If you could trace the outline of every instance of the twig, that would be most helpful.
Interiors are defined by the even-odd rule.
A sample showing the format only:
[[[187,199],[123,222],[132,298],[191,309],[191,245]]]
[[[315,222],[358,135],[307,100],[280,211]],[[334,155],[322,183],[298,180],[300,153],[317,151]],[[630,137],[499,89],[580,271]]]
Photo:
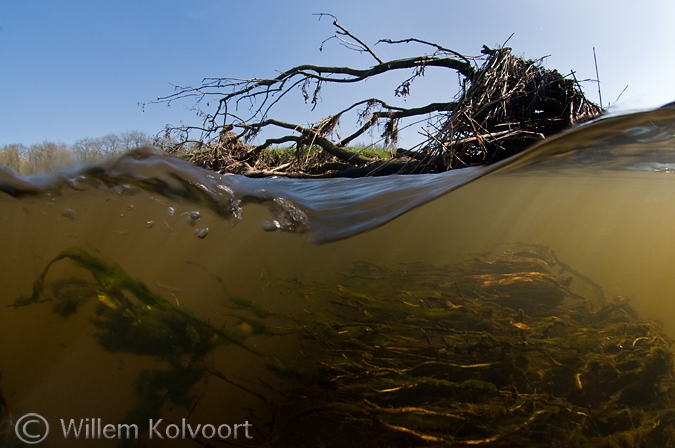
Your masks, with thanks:
[[[602,100],[601,91],[600,81],[598,71],[598,67],[596,55],[595,47],[593,47],[594,63],[595,65],[596,79],[598,86],[598,91],[600,108],[602,109],[603,108],[603,104]]]
[[[261,394],[247,387],[237,383],[228,378],[228,377],[218,370],[209,370],[209,373],[242,390],[260,399],[264,403],[268,406],[274,406],[272,402],[268,398]]]
[[[479,59],[476,57],[472,57],[470,58],[460,53],[442,46],[438,44],[415,38],[408,38],[406,39],[397,40],[387,39],[382,39],[377,42],[376,41],[376,45],[380,43],[395,44],[415,42],[434,47],[436,48],[438,52],[442,52],[451,54],[459,58],[464,60],[465,62],[470,63],[470,59]]]
[[[504,42],[501,46],[503,49],[506,45],[515,34],[516,33],[512,33]]]
[[[621,92],[616,99],[614,103],[618,102],[620,98],[627,89],[628,87],[628,85],[627,84]]]
[[[319,19],[324,16],[328,16],[333,18],[333,25],[337,27],[340,30],[336,34],[348,36],[356,41],[359,45],[355,45],[344,40],[338,37],[341,41],[346,42],[357,47],[359,46],[363,49],[361,51],[367,52],[380,64],[384,63],[372,50],[369,46],[338,23],[337,17],[331,14],[327,13],[318,13],[313,15],[319,16]]]

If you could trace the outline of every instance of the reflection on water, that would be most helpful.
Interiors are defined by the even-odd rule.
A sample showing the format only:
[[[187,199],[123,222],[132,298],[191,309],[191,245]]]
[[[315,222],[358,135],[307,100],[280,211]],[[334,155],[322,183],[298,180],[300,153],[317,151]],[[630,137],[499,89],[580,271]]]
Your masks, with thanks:
[[[32,411],[47,417],[53,430],[48,446],[91,446],[91,440],[63,440],[59,419],[101,419],[104,425],[163,418],[161,428],[174,423],[229,425],[252,423],[249,440],[240,431],[236,443],[255,445],[263,443],[283,416],[275,415],[291,389],[317,368],[316,352],[297,333],[307,315],[323,315],[328,323],[336,319],[327,297],[296,285],[316,285],[315,290],[343,288],[345,272],[367,263],[395,270],[409,262],[429,266],[452,266],[479,253],[504,254],[521,244],[547,248],[576,272],[602,287],[608,298],[626,297],[642,318],[662,320],[666,334],[675,335],[675,280],[670,271],[675,264],[675,207],[671,206],[675,191],[675,111],[667,109],[602,120],[545,142],[523,154],[499,165],[435,175],[346,180],[259,180],[208,173],[175,160],[140,153],[110,165],[59,176],[23,179],[2,173],[0,202],[0,301],[0,437],[11,447],[9,423]],[[455,286],[436,275],[438,294],[456,295]],[[369,278],[372,287],[393,281],[384,275]],[[120,446],[119,440],[101,438],[95,446]],[[162,446],[166,441],[149,440],[146,429],[142,446]]]

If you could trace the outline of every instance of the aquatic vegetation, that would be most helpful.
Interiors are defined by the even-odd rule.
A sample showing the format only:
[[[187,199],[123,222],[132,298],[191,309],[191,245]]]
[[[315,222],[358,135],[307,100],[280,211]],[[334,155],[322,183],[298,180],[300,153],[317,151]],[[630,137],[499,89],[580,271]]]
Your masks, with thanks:
[[[353,264],[337,283],[273,280],[273,284],[308,300],[304,315],[280,316],[293,324],[281,331],[267,323],[274,313],[248,299],[230,294],[222,278],[202,267],[220,284],[233,326],[226,330],[198,317],[184,305],[166,299],[115,265],[76,247],[66,249],[49,262],[34,282],[32,295],[15,299],[14,308],[51,303],[53,312],[67,319],[91,301],[96,303],[92,324],[98,345],[109,352],[134,354],[164,361],[164,366],[143,369],[133,382],[137,403],[128,410],[125,421],[146,430],[150,418],[159,418],[169,405],[193,412],[199,403],[209,378],[216,378],[236,387],[266,405],[271,416],[266,425],[264,446],[389,447],[480,445],[500,447],[575,446],[626,447],[671,446],[675,439],[675,382],[671,341],[656,322],[641,320],[624,296],[609,300],[600,286],[541,245],[521,245],[512,250],[477,255],[453,264],[402,263],[394,266],[364,261]],[[286,385],[271,396],[269,385],[236,381],[205,359],[221,344],[234,344],[254,356]],[[301,356],[264,355],[246,343],[249,336],[280,337],[291,333],[298,335]],[[95,281],[80,278],[50,279],[49,270],[64,259],[89,272]],[[0,412],[10,412],[2,399]]]
[[[53,302],[53,311],[64,318],[72,316],[89,300],[97,300],[96,314],[92,321],[98,344],[107,351],[154,357],[167,362],[167,368],[144,370],[135,381],[138,404],[129,411],[126,422],[138,424],[139,428],[147,430],[149,418],[158,419],[167,401],[191,411],[199,400],[197,385],[213,371],[203,358],[220,344],[234,344],[257,356],[262,355],[246,344],[246,337],[253,335],[275,335],[273,331],[255,319],[237,315],[241,325],[247,325],[250,331],[226,330],[197,317],[186,307],[170,301],[151,291],[145,283],[128,275],[119,267],[75,246],[64,250],[48,263],[34,283],[32,294],[15,300],[12,306],[16,308],[48,302]],[[49,282],[48,274],[54,264],[66,259],[90,272],[95,282],[79,278],[62,278]],[[269,311],[243,298],[230,297],[230,301],[238,308],[244,309],[261,318],[269,316]],[[5,403],[1,399],[0,405],[4,411]]]
[[[607,300],[597,284],[557,259],[553,252],[542,246],[523,246],[514,251],[486,254],[449,266],[409,263],[394,267],[364,262],[356,264],[336,286],[293,283],[297,289],[326,305],[320,311],[299,320],[306,351],[319,365],[314,381],[289,393],[289,401],[280,414],[288,417],[275,428],[273,446],[380,446],[384,447],[481,445],[505,447],[522,446],[586,446],[627,447],[672,446],[675,429],[675,383],[670,340],[655,322],[640,320],[625,298]]]
[[[100,316],[94,323],[100,331],[98,337],[103,346],[113,351],[126,351],[132,353],[166,356],[170,353],[158,353],[169,345],[172,355],[195,351],[200,344],[206,343],[215,337],[237,344],[250,351],[238,334],[213,327],[208,323],[195,317],[191,311],[177,303],[172,303],[149,289],[145,283],[128,275],[118,267],[90,254],[83,249],[72,247],[63,251],[47,264],[34,284],[32,296],[16,299],[12,306],[17,307],[54,300],[54,311],[65,317],[76,312],[78,306],[95,296],[101,305],[96,313]],[[52,265],[64,259],[69,259],[79,266],[91,272],[97,282],[93,284],[77,278],[57,281],[49,286],[55,298],[51,299],[43,298],[47,275]],[[136,300],[132,301],[127,294],[132,295]]]

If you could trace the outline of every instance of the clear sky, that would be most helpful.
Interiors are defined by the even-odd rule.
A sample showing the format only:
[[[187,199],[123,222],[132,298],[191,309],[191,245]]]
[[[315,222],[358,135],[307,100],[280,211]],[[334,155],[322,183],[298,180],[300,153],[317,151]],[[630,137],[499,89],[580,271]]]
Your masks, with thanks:
[[[530,58],[548,56],[544,66],[568,73],[573,68],[579,78],[595,78],[592,47],[596,48],[604,103],[612,102],[619,111],[652,108],[675,100],[675,1],[596,0],[553,2],[538,0],[507,1],[397,0],[284,1],[263,0],[0,0],[0,145],[19,143],[29,145],[47,140],[71,143],[78,139],[135,130],[156,134],[167,124],[198,123],[189,102],[146,106],[144,113],[138,104],[172,92],[172,84],[197,85],[204,76],[270,77],[294,65],[305,63],[367,67],[373,65],[373,59],[347,50],[333,42],[319,53],[319,44],[334,32],[330,20],[319,20],[311,13],[328,12],[370,45],[382,38],[398,39],[412,37],[433,41],[468,55],[478,55],[483,44],[496,47],[514,33],[508,44],[516,54]],[[326,89],[321,106],[313,115],[298,99],[283,107],[284,118],[307,122],[333,109],[340,100],[376,95],[390,101],[395,85],[372,81],[348,93]],[[430,74],[425,80],[415,82],[409,104],[452,99],[457,79]],[[375,48],[383,58],[406,57],[430,51],[422,47],[408,46],[394,49],[380,44]],[[596,85],[586,84],[587,96],[597,101]],[[617,103],[616,98],[627,84],[628,88]]]

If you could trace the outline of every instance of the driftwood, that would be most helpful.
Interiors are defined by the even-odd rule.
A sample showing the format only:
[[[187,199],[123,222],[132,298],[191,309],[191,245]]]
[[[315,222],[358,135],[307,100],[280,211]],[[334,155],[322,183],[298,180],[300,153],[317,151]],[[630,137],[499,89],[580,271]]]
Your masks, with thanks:
[[[174,93],[157,100],[165,103],[188,98],[195,99],[202,124],[197,126],[168,127],[165,134],[175,142],[167,150],[208,169],[258,176],[273,175],[313,176],[318,175],[366,175],[400,173],[437,172],[478,164],[491,163],[517,153],[532,143],[580,122],[599,116],[603,110],[586,99],[573,73],[569,77],[542,67],[540,61],[525,60],[512,55],[510,48],[491,49],[484,45],[479,57],[466,56],[437,44],[413,38],[398,40],[379,40],[378,44],[418,44],[434,50],[432,54],[386,61],[382,60],[374,50],[331,17],[337,32],[322,43],[335,39],[349,48],[370,55],[377,64],[363,69],[334,66],[300,65],[285,71],[273,78],[206,78],[198,87],[178,87]],[[408,108],[392,105],[379,98],[363,99],[317,122],[304,125],[271,118],[272,110],[290,91],[299,90],[307,103],[313,108],[317,105],[324,84],[355,84],[394,71],[408,71],[408,76],[394,89],[394,96],[406,98],[410,95],[412,83],[431,68],[453,70],[459,75],[461,90],[455,100]],[[349,146],[372,129],[381,129],[380,147],[395,149],[390,156],[371,157]],[[422,143],[412,148],[396,148],[402,120],[419,120],[424,116],[421,134],[427,136]],[[295,158],[270,163],[270,152],[283,145],[295,147]],[[346,136],[339,135],[337,129],[347,118],[356,115],[356,128]],[[265,131],[274,130],[283,136],[264,138]],[[245,102],[250,105],[245,116],[238,111]]]

